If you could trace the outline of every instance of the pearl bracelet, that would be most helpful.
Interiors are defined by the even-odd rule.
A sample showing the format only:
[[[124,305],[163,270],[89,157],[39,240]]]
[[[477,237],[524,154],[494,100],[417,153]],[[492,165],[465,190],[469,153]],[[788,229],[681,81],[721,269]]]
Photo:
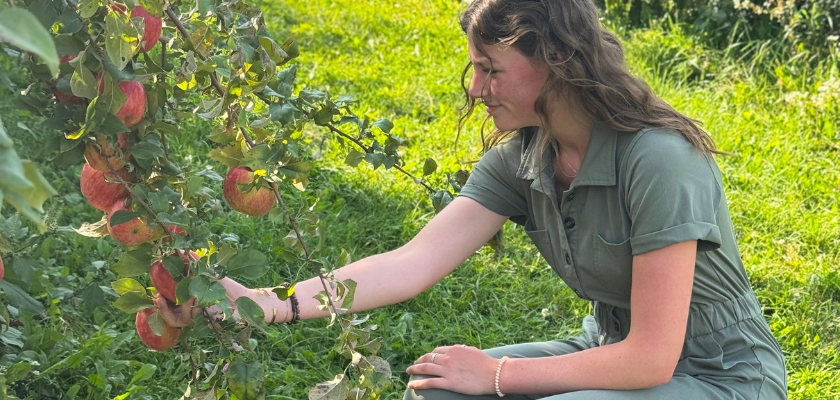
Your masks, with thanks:
[[[510,358],[507,356],[505,356],[500,359],[495,376],[495,389],[496,393],[499,397],[503,397],[506,395],[500,391],[500,387],[499,382],[501,369],[504,362]]]

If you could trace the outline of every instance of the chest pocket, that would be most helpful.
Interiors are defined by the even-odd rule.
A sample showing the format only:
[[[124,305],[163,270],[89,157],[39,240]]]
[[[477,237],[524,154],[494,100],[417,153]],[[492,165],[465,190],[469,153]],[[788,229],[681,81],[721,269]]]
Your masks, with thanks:
[[[597,278],[608,292],[629,294],[631,285],[633,256],[629,238],[621,243],[611,243],[606,241],[598,234],[593,234],[593,263]]]
[[[555,261],[549,233],[547,229],[537,229],[530,218],[524,223],[524,229],[543,257],[552,268],[556,268],[556,262]]]

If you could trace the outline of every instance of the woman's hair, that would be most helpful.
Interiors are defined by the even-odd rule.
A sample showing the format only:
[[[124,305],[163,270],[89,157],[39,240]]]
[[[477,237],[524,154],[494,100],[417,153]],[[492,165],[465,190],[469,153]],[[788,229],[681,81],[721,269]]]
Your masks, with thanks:
[[[680,132],[692,145],[705,153],[718,153],[710,136],[698,126],[697,122],[679,113],[654,94],[648,84],[630,74],[625,66],[623,50],[617,37],[600,27],[598,11],[592,0],[474,0],[462,16],[460,22],[462,28],[483,55],[487,56],[481,45],[512,46],[536,64],[542,64],[549,69],[549,77],[533,107],[543,123],[548,121],[547,103],[552,96],[562,92],[568,96],[568,102],[591,121],[602,121],[619,131],[634,131],[647,127],[670,128]],[[462,72],[461,83],[467,97],[458,128],[458,132],[475,108],[476,100],[469,96],[466,76],[472,66],[470,62]],[[485,118],[481,131],[485,150],[497,144],[514,132],[503,132],[495,129],[484,139]],[[558,144],[551,135],[543,135],[541,147],[553,146],[556,152]]]

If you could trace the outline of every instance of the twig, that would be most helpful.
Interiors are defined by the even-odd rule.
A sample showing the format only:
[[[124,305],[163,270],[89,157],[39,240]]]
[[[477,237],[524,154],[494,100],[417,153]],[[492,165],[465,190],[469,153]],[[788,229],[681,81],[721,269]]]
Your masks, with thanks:
[[[186,41],[190,36],[183,24],[181,22],[172,10],[167,6],[165,11],[170,20],[174,23],[179,31],[182,35]],[[210,74],[211,83],[220,95],[224,96],[225,92],[218,81],[216,77],[215,72]],[[202,61],[206,61],[206,57],[199,53],[195,53]]]

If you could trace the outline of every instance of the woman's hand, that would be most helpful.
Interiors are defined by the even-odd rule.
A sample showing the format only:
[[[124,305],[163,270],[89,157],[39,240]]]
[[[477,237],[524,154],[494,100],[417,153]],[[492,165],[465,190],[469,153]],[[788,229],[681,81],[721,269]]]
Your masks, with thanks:
[[[168,324],[174,327],[185,327],[193,324],[192,319],[202,310],[198,307],[196,307],[196,298],[192,297],[182,305],[174,306],[169,303],[165,297],[159,295],[155,297],[154,302],[159,314],[164,320]]]
[[[429,378],[412,381],[407,384],[410,389],[424,389],[437,388],[470,395],[483,395],[495,393],[495,376],[498,360],[489,356],[478,348],[459,345],[438,347],[432,352],[422,356],[405,371],[411,375],[421,374],[434,376]]]

